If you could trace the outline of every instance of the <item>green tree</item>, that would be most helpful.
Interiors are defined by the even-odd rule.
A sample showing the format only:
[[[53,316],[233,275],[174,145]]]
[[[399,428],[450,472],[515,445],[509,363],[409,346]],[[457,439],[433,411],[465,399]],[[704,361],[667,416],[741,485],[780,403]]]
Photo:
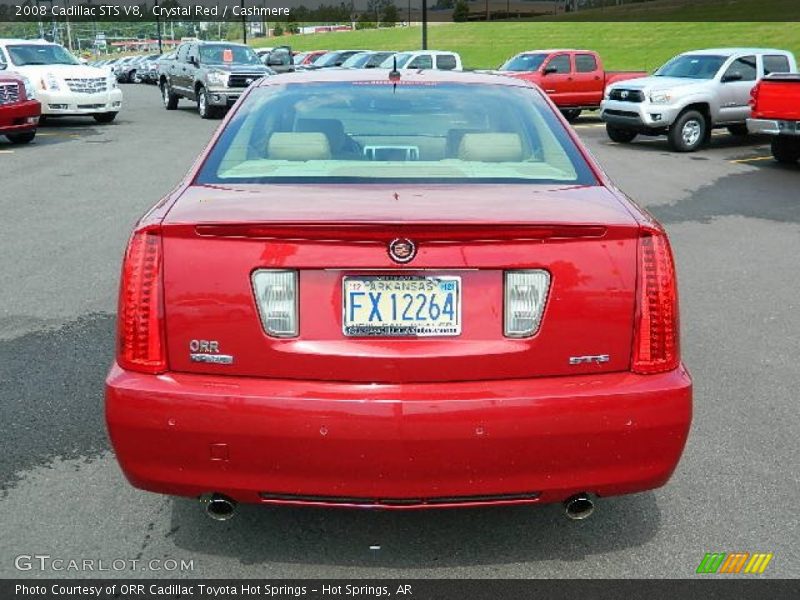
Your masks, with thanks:
[[[396,7],[393,3],[388,3],[384,8],[381,15],[380,22],[380,27],[395,27],[399,19],[398,11]]]
[[[464,22],[468,20],[469,12],[469,7],[466,0],[457,0],[454,8],[452,17],[454,22]]]
[[[280,37],[284,34],[284,30],[280,23],[276,23],[276,24],[273,30],[273,36],[276,37]]]
[[[356,22],[356,30],[367,29],[376,29],[376,23],[370,20],[370,16],[366,13],[361,13]]]

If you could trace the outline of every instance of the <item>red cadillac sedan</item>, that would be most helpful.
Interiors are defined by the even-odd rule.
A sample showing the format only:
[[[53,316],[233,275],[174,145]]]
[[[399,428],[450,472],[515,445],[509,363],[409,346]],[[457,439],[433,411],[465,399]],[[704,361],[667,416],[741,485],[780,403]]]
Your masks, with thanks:
[[[4,136],[13,144],[25,144],[31,142],[35,137],[41,113],[41,103],[35,99],[34,88],[28,79],[14,73],[0,71],[0,136]]]
[[[299,73],[261,80],[244,94],[178,189],[156,204],[136,225],[124,257],[118,320],[118,353],[106,383],[106,418],[112,442],[124,474],[134,486],[155,492],[200,498],[213,518],[230,518],[237,502],[413,509],[417,508],[564,502],[570,518],[588,517],[597,497],[639,492],[665,485],[679,461],[690,428],[692,383],[679,355],[678,297],[672,253],[664,228],[611,184],[549,100],[529,83],[500,76],[437,71],[404,73],[341,70]]]

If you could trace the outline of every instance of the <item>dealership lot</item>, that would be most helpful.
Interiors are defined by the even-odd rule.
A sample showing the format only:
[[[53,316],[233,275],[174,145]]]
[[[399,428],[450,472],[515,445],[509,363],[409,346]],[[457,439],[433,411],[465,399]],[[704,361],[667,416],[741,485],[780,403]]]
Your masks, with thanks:
[[[226,524],[210,521],[195,502],[137,492],[123,480],[106,440],[102,411],[102,382],[113,355],[116,288],[121,254],[133,222],[181,178],[219,122],[201,120],[187,101],[175,113],[163,110],[156,88],[125,86],[126,105],[113,125],[101,126],[91,121],[65,120],[43,127],[33,145],[17,148],[0,141],[0,240],[0,417],[6,436],[0,463],[0,576],[16,576],[15,556],[42,554],[65,559],[124,560],[193,560],[193,572],[109,571],[87,575],[242,577],[432,576],[439,577],[690,577],[706,551],[772,552],[776,555],[764,576],[797,577],[800,573],[797,521],[787,503],[798,494],[797,336],[800,326],[796,256],[800,253],[800,168],[774,165],[764,140],[715,135],[709,148],[691,155],[669,153],[665,139],[642,139],[629,146],[613,145],[592,116],[577,122],[576,129],[619,186],[667,224],[676,254],[681,287],[684,358],[695,379],[695,420],[687,451],[672,481],[663,489],[635,496],[599,500],[594,517],[578,524],[565,520],[559,506],[401,513],[387,512],[244,507]],[[36,577],[70,574],[34,569],[22,575]]]

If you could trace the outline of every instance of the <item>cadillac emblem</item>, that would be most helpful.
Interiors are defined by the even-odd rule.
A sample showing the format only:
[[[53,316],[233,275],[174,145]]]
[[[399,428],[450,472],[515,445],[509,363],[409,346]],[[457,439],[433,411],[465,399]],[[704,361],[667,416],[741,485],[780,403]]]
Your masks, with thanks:
[[[389,243],[388,248],[389,255],[393,261],[403,264],[412,261],[416,254],[416,246],[411,240],[404,238],[396,238]]]

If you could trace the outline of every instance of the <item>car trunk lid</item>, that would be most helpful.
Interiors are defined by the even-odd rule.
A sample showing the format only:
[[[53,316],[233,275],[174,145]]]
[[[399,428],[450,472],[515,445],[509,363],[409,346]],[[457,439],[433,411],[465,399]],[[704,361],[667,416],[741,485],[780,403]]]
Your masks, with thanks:
[[[629,368],[634,315],[638,224],[612,193],[603,187],[512,186],[303,186],[301,195],[295,186],[191,186],[177,202],[163,222],[166,331],[170,369],[177,371],[262,377],[396,383],[407,382],[483,380],[621,371]],[[461,292],[461,331],[457,337],[351,337],[343,332],[345,277],[396,276],[458,278]],[[260,269],[290,269],[298,272],[299,335],[289,338],[271,337],[264,332],[253,287],[252,274]],[[505,273],[512,270],[544,270],[551,278],[539,331],[530,338],[509,338],[503,334]],[[414,241],[418,252],[412,261],[403,265],[391,259],[386,246],[397,237]],[[197,353],[224,356],[224,361],[192,358]]]

